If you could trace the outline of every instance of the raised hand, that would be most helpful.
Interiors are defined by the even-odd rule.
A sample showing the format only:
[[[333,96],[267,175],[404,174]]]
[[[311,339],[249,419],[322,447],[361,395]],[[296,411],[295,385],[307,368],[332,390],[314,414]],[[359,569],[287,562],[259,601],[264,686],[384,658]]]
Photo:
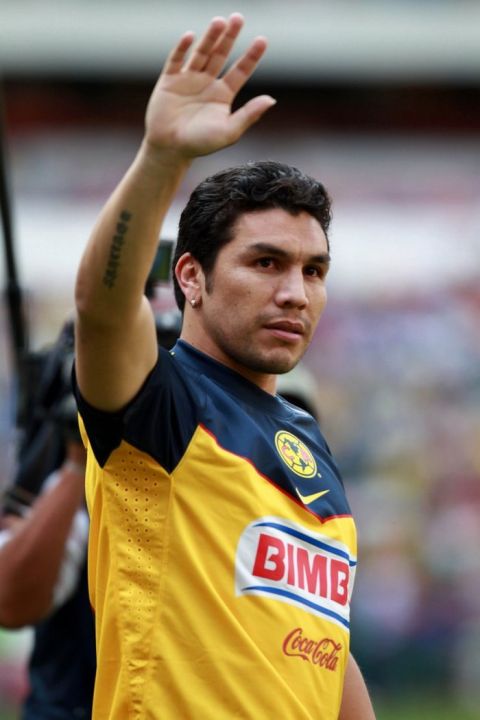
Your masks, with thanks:
[[[232,144],[276,102],[268,95],[257,96],[235,111],[231,109],[234,99],[254,71],[267,47],[266,38],[256,37],[247,49],[223,75],[219,76],[230,55],[232,49],[243,25],[243,17],[236,12],[227,19],[219,17],[212,19],[204,35],[193,48],[194,36],[190,31],[184,34],[169,55],[149,102],[146,115],[146,142],[152,148],[174,151],[187,158],[208,154]]]

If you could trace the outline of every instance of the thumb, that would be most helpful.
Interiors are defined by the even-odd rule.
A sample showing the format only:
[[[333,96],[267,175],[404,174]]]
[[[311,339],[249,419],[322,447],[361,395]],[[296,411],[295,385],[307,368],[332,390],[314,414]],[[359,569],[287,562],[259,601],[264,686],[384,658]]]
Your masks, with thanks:
[[[277,101],[272,97],[267,95],[261,95],[250,100],[231,115],[230,120],[231,128],[233,133],[237,139],[252,125],[259,120],[264,113],[276,104]]]

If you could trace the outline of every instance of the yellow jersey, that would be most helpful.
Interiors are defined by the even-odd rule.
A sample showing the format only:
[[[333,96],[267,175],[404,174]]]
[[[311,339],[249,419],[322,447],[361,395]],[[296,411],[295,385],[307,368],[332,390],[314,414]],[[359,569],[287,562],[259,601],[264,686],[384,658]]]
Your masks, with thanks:
[[[270,395],[221,364],[180,340],[170,353],[161,348],[158,362],[138,396],[120,413],[104,413],[91,407],[77,394],[83,436],[88,451],[87,496],[90,515],[89,572],[90,595],[96,618],[97,672],[92,720],[229,720],[236,718],[263,720],[337,720],[349,650],[349,606],[356,564],[356,533],[339,472],[314,418],[277,396]]]

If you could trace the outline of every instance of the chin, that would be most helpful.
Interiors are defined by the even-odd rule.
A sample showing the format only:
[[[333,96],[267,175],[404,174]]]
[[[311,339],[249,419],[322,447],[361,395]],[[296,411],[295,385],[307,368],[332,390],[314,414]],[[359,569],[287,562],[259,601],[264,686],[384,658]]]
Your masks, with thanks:
[[[295,367],[300,360],[300,356],[293,356],[289,353],[282,352],[274,355],[261,358],[258,363],[258,371],[277,375],[287,373]]]
[[[226,357],[230,359],[239,370],[246,369],[255,373],[275,375],[287,373],[298,363],[302,356],[305,348],[293,350],[292,348],[282,347],[268,348],[260,348],[252,343],[252,345],[248,346],[235,347],[231,345],[222,347],[222,349]]]
[[[287,362],[281,363],[277,363],[274,368],[270,371],[272,374],[281,375],[289,372],[296,366],[299,361],[296,359],[286,363]]]

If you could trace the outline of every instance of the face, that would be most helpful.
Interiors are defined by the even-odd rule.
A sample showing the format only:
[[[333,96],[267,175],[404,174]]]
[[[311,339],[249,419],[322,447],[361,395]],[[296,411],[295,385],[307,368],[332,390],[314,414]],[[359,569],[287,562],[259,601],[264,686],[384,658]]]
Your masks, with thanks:
[[[275,374],[287,372],[295,366],[307,348],[326,303],[326,291],[325,282],[329,264],[327,240],[319,222],[307,213],[303,212],[295,216],[281,209],[270,209],[243,214],[236,222],[232,240],[220,250],[213,270],[206,279],[201,269],[198,274],[201,302],[198,308],[187,308],[190,317],[185,319],[186,334],[181,335],[204,352],[242,374],[265,389],[275,392]]]

